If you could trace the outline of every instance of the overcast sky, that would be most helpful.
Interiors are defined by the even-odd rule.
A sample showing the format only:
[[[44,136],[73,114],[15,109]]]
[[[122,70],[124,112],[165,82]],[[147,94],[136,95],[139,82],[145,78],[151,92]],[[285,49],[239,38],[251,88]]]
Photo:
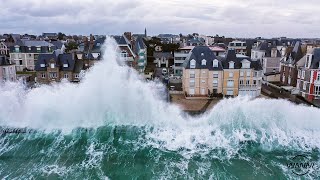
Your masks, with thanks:
[[[294,37],[315,37],[319,36],[320,28],[320,18],[319,14],[320,4],[320,0],[269,0],[265,1],[257,0],[1,0],[0,21],[0,33],[25,33],[40,34],[43,32],[63,32],[67,34],[82,34],[86,35],[91,33],[96,34],[121,34],[125,31],[130,31],[134,33],[143,33],[146,26],[149,35],[164,33],[184,34],[196,32],[201,34],[212,35],[216,34],[235,37],[277,37],[281,36]]]

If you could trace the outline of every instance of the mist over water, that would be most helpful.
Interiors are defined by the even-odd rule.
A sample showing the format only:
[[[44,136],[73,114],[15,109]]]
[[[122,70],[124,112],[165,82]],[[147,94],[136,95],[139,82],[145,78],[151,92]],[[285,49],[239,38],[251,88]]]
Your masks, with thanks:
[[[210,111],[199,117],[188,117],[176,106],[162,100],[163,85],[153,82],[146,82],[131,68],[119,65],[117,46],[113,39],[107,38],[105,46],[104,59],[89,70],[79,84],[64,82],[51,85],[45,85],[32,89],[26,89],[22,83],[8,83],[0,85],[0,127],[21,128],[26,128],[33,131],[25,134],[0,134],[0,178],[4,177],[21,179],[34,178],[97,178],[124,179],[144,178],[148,179],[171,178],[197,179],[201,177],[206,179],[225,178],[231,179],[254,178],[270,179],[275,177],[286,178],[295,178],[286,167],[285,161],[291,156],[301,153],[308,154],[319,164],[320,130],[320,109],[293,104],[285,100],[253,99],[246,97],[239,97],[232,99],[225,99],[220,102]],[[310,179],[319,178],[319,171],[313,171],[304,178]]]

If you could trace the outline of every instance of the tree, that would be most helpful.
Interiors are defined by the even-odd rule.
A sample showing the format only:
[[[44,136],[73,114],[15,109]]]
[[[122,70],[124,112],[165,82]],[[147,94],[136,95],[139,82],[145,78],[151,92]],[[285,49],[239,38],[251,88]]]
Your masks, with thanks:
[[[58,38],[59,40],[63,40],[66,35],[63,33],[59,32],[58,34]]]
[[[66,52],[68,52],[72,50],[78,49],[78,44],[75,42],[69,42],[66,46]]]

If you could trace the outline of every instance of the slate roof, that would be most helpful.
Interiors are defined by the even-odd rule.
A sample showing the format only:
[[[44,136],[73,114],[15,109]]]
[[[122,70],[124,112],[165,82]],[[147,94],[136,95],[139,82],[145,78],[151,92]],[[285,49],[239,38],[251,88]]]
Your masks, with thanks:
[[[194,59],[196,62],[195,70],[196,69],[201,69],[218,70],[222,70],[223,68],[221,62],[215,55],[215,54],[209,47],[205,46],[196,46],[190,52],[183,65],[186,69],[190,69],[190,61]],[[213,67],[213,62],[216,58],[218,61],[218,67]],[[202,65],[202,60],[205,59],[206,61],[206,65]]]
[[[64,44],[60,41],[52,41],[50,42],[55,48],[56,49],[61,49],[63,45]]]
[[[154,58],[160,58],[165,57],[163,58],[169,59],[173,58],[173,55],[169,52],[154,52],[153,54]]]
[[[287,50],[285,58],[281,61],[282,63],[287,64],[291,64],[293,65],[297,63],[303,56],[302,50],[301,47],[301,42],[299,41],[298,40],[293,48],[292,47],[288,47]]]
[[[237,55],[234,49],[229,49],[224,57],[222,57],[222,64],[224,69],[229,69],[229,62],[232,61],[234,62],[234,69],[240,69],[242,66],[242,61],[246,59],[247,60],[251,62],[250,64],[250,68],[253,68],[255,70],[262,70],[262,66],[260,62],[261,61],[255,61],[251,60],[251,58],[247,56],[241,55]]]
[[[54,59],[57,65],[57,67],[59,67],[61,71],[72,71],[78,73],[83,69],[83,61],[81,60],[77,60],[75,55],[73,54],[59,54],[53,53],[51,54],[40,54],[37,61],[35,65],[35,70],[38,71],[46,71],[49,63],[51,59]],[[63,65],[68,63],[68,67],[64,67]],[[45,67],[41,67],[41,64],[45,64],[46,65]]]
[[[320,48],[314,48],[313,53],[311,54],[313,54],[311,63],[310,68],[311,69],[318,69],[320,66],[319,67],[320,59]]]
[[[130,44],[127,39],[123,36],[113,36],[113,37],[117,43],[117,44],[121,45],[125,45]]]
[[[54,45],[45,41],[41,41],[29,40],[25,40],[23,39],[22,41],[24,46],[30,47],[33,46],[37,47],[38,46],[46,46],[44,47],[54,46]]]
[[[265,42],[261,42],[257,47],[253,48],[253,50],[260,51],[264,51],[265,53],[265,57],[271,57],[271,52],[273,48],[276,48],[277,50],[277,56],[275,57],[281,57],[281,53],[280,52],[275,45],[270,45],[268,42],[264,41]]]
[[[135,42],[136,42],[136,52],[139,52],[140,49],[145,49],[146,47],[145,43],[144,42],[142,37],[140,36],[138,36]]]

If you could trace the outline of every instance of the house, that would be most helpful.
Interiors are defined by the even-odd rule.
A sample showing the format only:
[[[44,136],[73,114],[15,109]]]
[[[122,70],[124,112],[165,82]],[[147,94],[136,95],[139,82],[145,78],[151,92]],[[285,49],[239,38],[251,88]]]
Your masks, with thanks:
[[[128,32],[125,36],[125,34],[121,36],[113,36],[113,37],[117,43],[120,51],[120,63],[126,64],[131,67],[135,67],[136,63],[136,60],[137,56],[134,52],[133,49],[133,41],[131,41],[131,34],[128,34]]]
[[[260,61],[262,65],[263,70],[263,74],[268,74],[272,72],[280,72],[280,61],[282,56],[280,46],[279,51],[277,46],[271,45],[272,44],[265,41],[263,42],[259,42],[256,46],[255,45],[251,51],[251,59],[254,60]]]
[[[0,58],[0,83],[4,81],[15,81],[16,79],[16,74],[15,65],[11,63],[10,62],[7,58],[7,56],[5,56],[1,55]]]
[[[0,55],[9,56],[9,49],[7,45],[6,46],[5,42],[0,42]]]
[[[54,45],[50,43],[45,41],[27,40],[16,39],[14,43],[11,44],[9,48],[10,50],[10,61],[16,65],[16,70],[19,71],[29,70],[33,71],[35,67],[36,62],[40,54],[48,54],[52,53],[55,49],[54,50]]]
[[[147,65],[147,47],[143,40],[143,37],[141,36],[136,36],[135,39],[135,54],[139,55],[138,56],[138,58],[137,63],[138,63],[137,67],[136,67],[139,73],[144,73],[145,69]]]
[[[182,87],[186,97],[205,97],[216,96],[223,92],[223,84],[222,86],[223,78],[223,69],[221,61],[216,57],[214,52],[210,48],[206,46],[196,46],[190,51],[188,56],[184,62],[183,66],[183,70]]]
[[[154,52],[153,55],[155,59],[154,62],[155,63],[157,67],[164,67],[168,68],[169,66],[170,61],[172,61],[173,57],[173,55],[169,52]]]
[[[293,88],[296,87],[298,70],[298,66],[303,66],[303,61],[301,60],[303,56],[301,48],[301,42],[297,42],[294,47],[295,48],[289,47],[287,47],[286,50],[284,57],[281,58],[280,63],[280,76],[281,84],[284,86],[288,86]]]
[[[84,65],[83,60],[81,60],[77,59],[77,57],[74,53],[70,54],[61,54],[57,51],[56,51],[51,54],[40,54],[36,63],[35,69],[36,73],[36,82],[42,84],[48,84],[52,82],[59,82],[63,79],[66,79],[71,82],[79,82],[80,80],[80,74],[84,67]]]
[[[88,38],[85,38],[84,42],[79,45],[78,51],[76,51],[77,59],[82,60],[83,60],[85,69],[92,67],[94,64],[102,59],[102,55],[103,51],[102,46],[105,40],[105,37],[97,37],[96,41],[95,38],[91,35],[90,34],[90,39],[88,42]]]
[[[43,33],[42,36],[43,38],[48,40],[51,39],[56,39],[54,40],[58,39],[58,34],[56,33]]]
[[[176,76],[182,76],[183,64],[187,57],[188,57],[189,53],[195,46],[186,46],[181,48],[180,48],[175,52],[174,53],[174,64],[172,68],[173,68],[174,74]],[[215,56],[219,56],[224,54],[225,53],[225,49],[218,46],[207,46],[211,49],[210,50],[214,52]]]
[[[240,54],[236,54],[236,50],[233,49],[229,49],[226,55],[221,56],[221,60],[223,67],[223,94],[226,96],[232,96],[232,97],[240,95],[246,95],[254,97],[258,97],[261,93],[262,75],[262,69],[260,61],[251,60],[248,56],[245,56]]]
[[[247,47],[246,42],[242,41],[233,41],[229,43],[228,48],[229,49],[234,49],[237,55],[238,54],[246,55]]]
[[[298,67],[297,86],[296,86],[300,93],[302,97],[311,102],[317,102],[317,104],[320,104],[320,48],[315,48],[311,50],[307,52],[307,53],[301,60],[304,64],[300,67]]]

